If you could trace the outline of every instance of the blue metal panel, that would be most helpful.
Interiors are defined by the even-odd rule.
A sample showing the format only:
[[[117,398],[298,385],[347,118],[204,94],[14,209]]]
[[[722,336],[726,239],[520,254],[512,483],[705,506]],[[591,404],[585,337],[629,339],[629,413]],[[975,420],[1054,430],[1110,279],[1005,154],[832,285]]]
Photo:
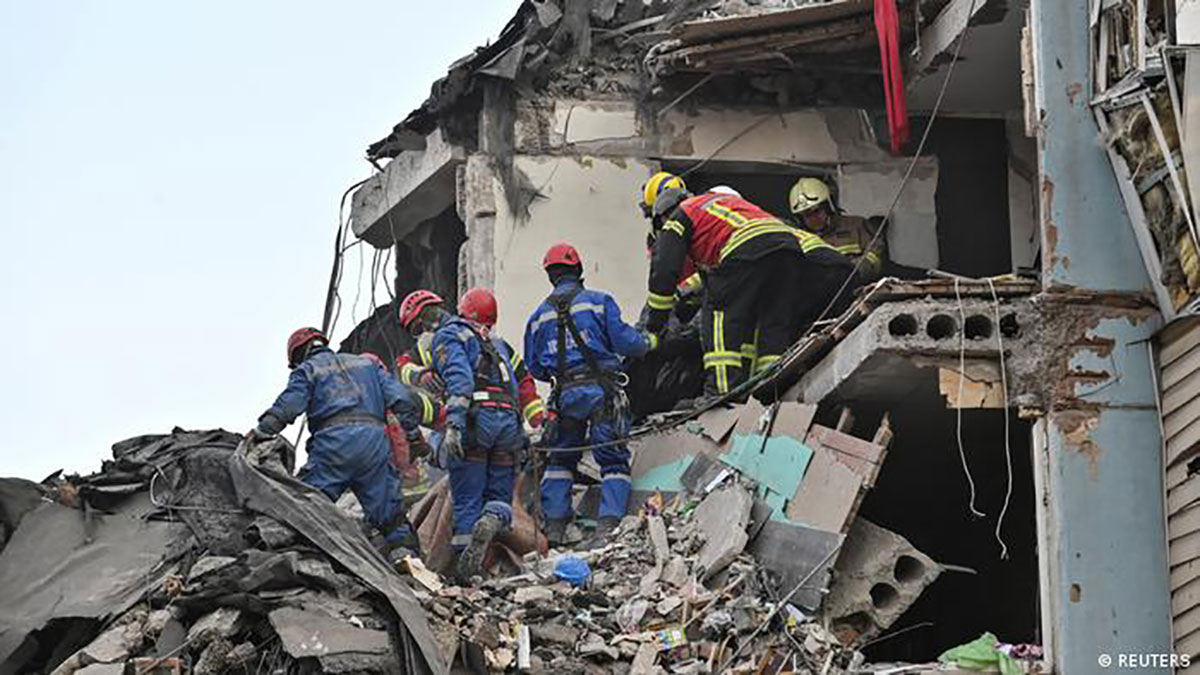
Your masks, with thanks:
[[[1097,663],[1100,654],[1141,653],[1170,653],[1171,645],[1166,549],[1163,522],[1161,456],[1158,449],[1159,421],[1155,410],[1104,409],[1079,426],[1078,411],[1050,414],[1050,495],[1058,539],[1055,576],[1058,582],[1052,590],[1057,613],[1052,624],[1055,633],[1057,673],[1102,672]]]
[[[1150,291],[1150,285],[1113,171],[1101,142],[1097,125],[1088,103],[1093,89],[1090,76],[1088,0],[1033,0],[1037,99],[1043,127],[1039,140],[1040,146],[1043,275],[1048,286],[1069,286],[1108,291]]]
[[[1155,313],[1148,319],[1134,321],[1124,318],[1098,320],[1097,327],[1089,331],[1083,346],[1078,346],[1069,359],[1072,372],[1108,374],[1105,379],[1080,378],[1075,384],[1075,396],[1088,404],[1107,406],[1154,406],[1155,398],[1150,339],[1162,326],[1160,314]]]

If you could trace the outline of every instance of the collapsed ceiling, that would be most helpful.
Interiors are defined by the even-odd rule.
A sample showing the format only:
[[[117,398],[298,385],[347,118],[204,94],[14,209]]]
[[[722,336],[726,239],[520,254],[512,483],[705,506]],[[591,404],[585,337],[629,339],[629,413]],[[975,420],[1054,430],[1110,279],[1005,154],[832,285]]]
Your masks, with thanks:
[[[698,84],[702,79],[709,96],[726,103],[791,104],[853,103],[859,105],[882,105],[872,0],[525,0],[495,41],[452,64],[447,75],[434,83],[427,100],[366,151],[370,161],[393,158],[403,151],[424,149],[424,136],[439,126],[453,138],[474,146],[476,113],[483,104],[483,81],[507,81],[518,94],[594,100],[624,99],[673,101],[682,91],[704,100]],[[901,40],[910,45],[917,27],[931,21],[949,0],[900,0]]]

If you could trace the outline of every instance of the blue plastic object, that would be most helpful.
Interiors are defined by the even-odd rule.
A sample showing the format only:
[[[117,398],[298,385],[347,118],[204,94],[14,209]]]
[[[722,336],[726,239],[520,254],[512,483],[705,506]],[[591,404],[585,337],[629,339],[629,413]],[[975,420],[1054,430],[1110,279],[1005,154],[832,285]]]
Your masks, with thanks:
[[[587,584],[591,576],[591,571],[587,562],[576,556],[563,556],[555,563],[554,573],[557,579],[565,581],[577,587],[581,587]]]

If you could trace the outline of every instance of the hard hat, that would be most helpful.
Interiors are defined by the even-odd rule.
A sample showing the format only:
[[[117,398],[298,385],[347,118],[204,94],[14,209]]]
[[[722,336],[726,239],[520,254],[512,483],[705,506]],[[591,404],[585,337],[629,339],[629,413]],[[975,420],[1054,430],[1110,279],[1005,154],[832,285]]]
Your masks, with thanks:
[[[805,213],[823,204],[831,203],[831,191],[828,185],[821,179],[812,177],[803,177],[798,180],[790,190],[789,201],[792,213],[797,215]]]
[[[666,190],[671,189],[686,191],[686,186],[682,178],[669,172],[661,171],[651,176],[643,186],[640,205],[645,216],[650,216],[660,195]]]
[[[323,347],[329,343],[325,334],[317,328],[305,327],[295,331],[288,337],[287,346],[288,363],[290,368],[295,368],[302,362],[307,354],[309,345],[318,344]]]
[[[402,301],[399,312],[399,321],[407,331],[426,307],[443,304],[442,298],[431,291],[422,289],[409,293]]]
[[[741,194],[735,189],[727,185],[719,185],[711,188],[708,192],[712,193],[723,194],[737,197],[741,197]]]
[[[464,293],[458,304],[458,314],[462,317],[490,328],[494,326],[497,320],[498,311],[496,299],[492,292],[483,288],[472,288]]]
[[[553,245],[549,248],[546,253],[543,260],[543,268],[547,269],[552,266],[559,265],[582,266],[582,260],[577,250],[570,244],[564,242]]]

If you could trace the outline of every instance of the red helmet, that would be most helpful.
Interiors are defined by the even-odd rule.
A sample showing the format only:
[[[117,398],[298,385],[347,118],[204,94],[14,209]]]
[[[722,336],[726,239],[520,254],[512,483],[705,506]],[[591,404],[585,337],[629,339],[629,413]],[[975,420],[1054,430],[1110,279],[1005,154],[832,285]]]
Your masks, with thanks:
[[[496,299],[492,292],[483,288],[472,288],[464,293],[458,304],[458,314],[467,319],[490,328],[494,326],[497,320],[498,312]]]
[[[560,265],[581,266],[582,262],[581,258],[577,250],[568,243],[563,242],[554,245],[548,249],[543,260],[543,267],[548,268],[554,265]]]
[[[408,330],[412,324],[426,307],[443,303],[442,298],[433,292],[424,289],[411,292],[404,298],[400,306],[399,315],[400,324]]]
[[[290,335],[287,342],[287,350],[289,367],[294,368],[302,362],[307,351],[306,347],[314,343],[318,343],[322,346],[328,345],[328,340],[324,333],[318,329],[310,327],[306,327],[297,330]]]

